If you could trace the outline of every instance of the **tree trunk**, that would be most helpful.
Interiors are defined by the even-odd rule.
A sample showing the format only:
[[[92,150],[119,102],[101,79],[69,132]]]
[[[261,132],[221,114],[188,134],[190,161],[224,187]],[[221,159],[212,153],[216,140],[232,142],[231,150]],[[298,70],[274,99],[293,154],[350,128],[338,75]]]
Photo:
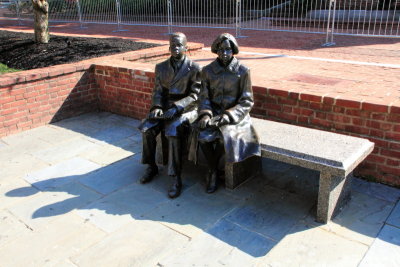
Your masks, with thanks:
[[[49,5],[47,1],[48,0],[32,0],[34,16],[34,25],[35,41],[38,43],[48,43],[49,41],[48,19],[48,15]]]

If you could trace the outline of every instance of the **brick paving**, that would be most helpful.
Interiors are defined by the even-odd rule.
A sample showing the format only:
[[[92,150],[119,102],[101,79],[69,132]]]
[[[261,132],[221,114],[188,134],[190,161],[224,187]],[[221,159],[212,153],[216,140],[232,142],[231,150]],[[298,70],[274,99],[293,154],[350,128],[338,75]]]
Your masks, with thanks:
[[[254,85],[265,86],[272,88],[313,94],[335,98],[343,98],[376,104],[400,107],[400,90],[398,84],[400,84],[400,39],[394,38],[359,37],[349,36],[335,36],[336,46],[328,47],[322,47],[326,36],[319,34],[255,31],[246,30],[241,33],[247,37],[238,40],[241,47],[241,51],[254,54],[239,54],[239,58],[252,69],[252,78]],[[76,24],[52,24],[50,30],[52,34],[73,35],[97,37],[115,37],[128,38],[136,40],[167,44],[166,27],[134,26],[122,26],[129,31],[114,32],[116,25],[104,25],[88,24],[86,28],[82,29]],[[215,37],[222,32],[230,32],[234,34],[232,30],[221,29],[181,28],[176,27],[173,31],[182,31],[187,35],[190,42],[204,43],[205,47],[209,47]],[[12,30],[32,32],[31,25],[18,26],[15,21],[0,20],[0,30]],[[192,56],[204,65],[216,57],[207,50]],[[337,60],[343,62],[332,62],[328,60]]]

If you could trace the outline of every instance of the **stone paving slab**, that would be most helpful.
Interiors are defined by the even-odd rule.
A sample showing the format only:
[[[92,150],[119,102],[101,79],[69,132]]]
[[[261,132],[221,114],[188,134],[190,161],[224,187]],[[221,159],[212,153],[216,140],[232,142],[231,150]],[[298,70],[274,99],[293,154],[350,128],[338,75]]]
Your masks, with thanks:
[[[119,144],[113,145],[98,145],[90,150],[86,150],[79,154],[80,157],[84,158],[101,165],[105,166],[139,153],[141,149],[137,144],[136,147],[133,143],[124,147],[119,147]]]
[[[370,248],[368,252],[358,267],[368,267],[372,266],[377,267],[395,267],[400,266],[400,229],[386,224]]]
[[[351,241],[321,229],[310,226],[299,224],[266,255],[265,257],[261,258],[258,266],[316,266],[357,266],[368,249],[366,245]]]
[[[14,237],[13,241],[5,246],[0,247],[1,263],[4,266],[56,266],[60,262],[64,262],[68,267],[68,258],[76,254],[80,254],[85,249],[100,241],[105,237],[105,233],[93,227],[89,224],[84,222],[84,220],[73,214],[69,214],[47,225],[40,231],[31,231],[18,237]]]
[[[237,248],[253,257],[260,257],[268,253],[273,247],[276,243],[276,241],[258,233],[245,228],[238,224],[223,218],[216,223],[213,227],[207,230],[208,233],[214,236],[228,244],[233,247]],[[271,231],[275,231],[274,227],[271,227]]]
[[[30,172],[32,172],[49,167],[49,164],[28,154],[21,153],[17,150],[4,151],[0,151],[0,166],[1,172],[0,181],[8,181],[9,179],[13,179],[22,178]]]
[[[138,169],[139,170],[143,169],[143,165],[135,164],[132,158],[128,158],[115,163],[104,167],[93,173],[86,175],[78,180],[79,182],[92,189],[104,195],[107,195],[119,189],[135,182],[137,178]]]
[[[77,156],[81,153],[95,149],[100,147],[100,146],[83,138],[77,137],[79,138],[73,138],[63,142],[59,142],[58,144],[47,149],[39,150],[36,152],[30,153],[35,157],[40,159],[43,161],[53,165],[60,162],[64,160],[70,159]],[[68,149],[66,150],[66,146]]]
[[[200,235],[191,239],[190,242],[183,244],[181,248],[175,253],[168,255],[160,260],[159,262],[161,266],[169,267],[176,266],[227,266],[238,267],[249,266],[247,267],[255,266],[257,259],[242,251],[234,247],[214,236],[208,233],[201,233]]]
[[[30,183],[37,188],[41,190],[53,189],[57,187],[71,182],[80,178],[81,176],[97,170],[102,167],[97,164],[87,160],[80,158],[76,157],[71,159],[70,159],[49,167],[36,172],[31,173],[26,176],[25,180]]]
[[[135,221],[122,229],[109,235],[100,242],[83,252],[78,256],[72,258],[72,262],[79,266],[136,266],[140,267],[145,266],[159,266],[159,259],[166,256],[175,254],[178,246],[187,243],[189,239],[160,224],[149,221]],[[107,255],[107,257],[102,257],[99,255]]]
[[[387,223],[398,228],[400,228],[400,202],[397,202],[396,206],[395,207],[392,211],[392,212],[387,220]]]
[[[353,179],[352,189],[355,191],[365,194],[366,194],[372,197],[381,199],[390,202],[397,202],[400,198],[400,190],[396,189],[396,188],[377,183],[372,183],[359,179]]]

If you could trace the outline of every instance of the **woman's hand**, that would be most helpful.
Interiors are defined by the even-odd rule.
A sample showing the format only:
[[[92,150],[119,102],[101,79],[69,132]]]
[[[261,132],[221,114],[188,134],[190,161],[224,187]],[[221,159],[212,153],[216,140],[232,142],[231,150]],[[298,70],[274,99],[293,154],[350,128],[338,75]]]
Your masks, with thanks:
[[[149,115],[149,118],[152,119],[156,119],[163,116],[163,112],[162,109],[157,108],[153,110],[152,110]]]
[[[220,126],[226,125],[230,123],[230,119],[228,115],[224,114],[221,115],[220,114],[218,119],[216,119],[215,125],[218,127],[222,127]]]
[[[200,120],[199,122],[199,126],[201,129],[205,129],[208,125],[211,119],[212,118],[208,115],[204,115]]]

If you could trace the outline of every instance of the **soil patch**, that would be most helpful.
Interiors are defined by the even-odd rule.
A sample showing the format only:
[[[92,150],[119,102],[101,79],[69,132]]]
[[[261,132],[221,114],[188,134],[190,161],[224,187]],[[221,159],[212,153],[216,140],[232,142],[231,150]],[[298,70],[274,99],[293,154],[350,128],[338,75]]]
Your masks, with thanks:
[[[16,32],[0,31],[0,62],[11,68],[26,70],[74,62],[97,57],[159,46],[159,44],[146,43],[117,38],[92,38],[74,37],[58,36],[52,35],[49,44],[35,44],[33,34]]]

